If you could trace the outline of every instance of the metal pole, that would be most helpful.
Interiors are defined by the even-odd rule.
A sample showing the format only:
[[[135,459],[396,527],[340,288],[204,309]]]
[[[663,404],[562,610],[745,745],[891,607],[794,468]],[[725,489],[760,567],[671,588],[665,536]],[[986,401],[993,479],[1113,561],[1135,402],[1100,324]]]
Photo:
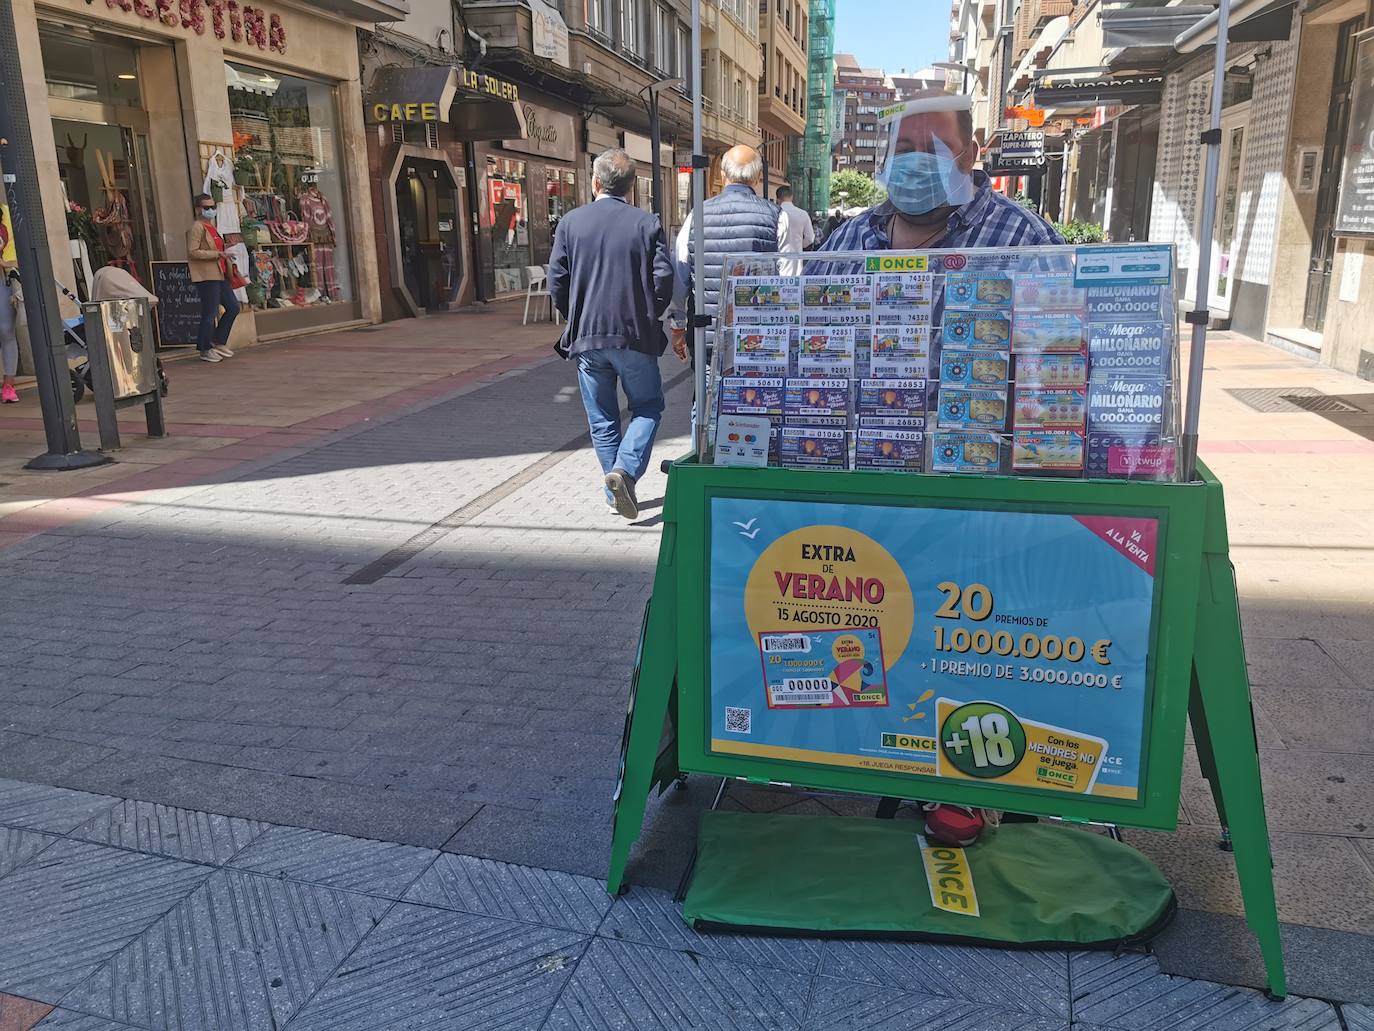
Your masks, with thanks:
[[[1209,129],[1203,139],[1207,149],[1203,189],[1203,206],[1199,229],[1200,237],[1194,305],[1186,320],[1192,325],[1190,359],[1184,427],[1182,438],[1184,478],[1189,482],[1194,478],[1196,467],[1200,405],[1209,314],[1212,243],[1216,212],[1216,191],[1219,169],[1221,136],[1220,121],[1227,53],[1229,17],[1231,0],[1221,0],[1218,10],[1216,46]]]
[[[84,452],[81,447],[46,228],[41,205],[39,183],[26,101],[12,0],[0,0],[0,115],[0,163],[4,169],[4,184],[8,190],[30,340],[48,451],[28,462],[26,468],[41,470],[68,470],[102,464],[110,460],[97,452]]]
[[[663,221],[661,171],[661,130],[658,91],[650,87],[649,93],[650,113],[650,139],[652,151],[651,164],[651,198],[652,210]]]
[[[701,43],[701,0],[692,0],[691,32],[693,61],[692,78],[693,118],[693,252],[692,330],[695,361],[694,394],[696,401],[696,424],[694,428],[694,443],[698,462],[704,460],[707,442],[707,384],[705,328],[700,321],[705,272],[704,210],[705,192],[705,169],[699,166],[699,159],[704,156],[703,129]]]

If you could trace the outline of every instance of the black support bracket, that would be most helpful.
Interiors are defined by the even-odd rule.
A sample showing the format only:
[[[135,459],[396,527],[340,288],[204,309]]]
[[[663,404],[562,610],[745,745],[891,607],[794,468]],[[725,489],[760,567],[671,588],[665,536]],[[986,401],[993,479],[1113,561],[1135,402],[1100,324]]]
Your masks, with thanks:
[[[1197,325],[1208,326],[1210,319],[1210,310],[1193,310],[1185,313],[1185,322],[1190,325]]]
[[[1222,132],[1220,128],[1205,130],[1199,136],[1199,142],[1204,145],[1220,144],[1222,139]]]

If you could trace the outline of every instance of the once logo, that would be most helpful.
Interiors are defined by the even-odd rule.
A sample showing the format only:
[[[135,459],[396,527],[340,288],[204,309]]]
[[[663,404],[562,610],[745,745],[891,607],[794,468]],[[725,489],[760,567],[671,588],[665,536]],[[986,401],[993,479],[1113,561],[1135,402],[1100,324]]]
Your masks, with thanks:
[[[963,269],[967,264],[967,257],[958,253],[953,255],[948,255],[943,258],[944,268],[956,270]]]

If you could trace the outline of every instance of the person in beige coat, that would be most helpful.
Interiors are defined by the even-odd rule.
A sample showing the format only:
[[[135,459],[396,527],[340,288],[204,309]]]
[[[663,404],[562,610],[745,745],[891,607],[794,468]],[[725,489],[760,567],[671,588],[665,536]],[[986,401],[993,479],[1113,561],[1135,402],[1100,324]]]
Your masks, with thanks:
[[[200,320],[197,343],[200,360],[215,363],[234,355],[228,344],[229,335],[240,308],[230,283],[230,264],[225,254],[225,245],[215,226],[216,201],[210,196],[202,193],[195,196],[193,203],[198,218],[187,234],[187,248],[190,277],[197,289],[200,299]]]

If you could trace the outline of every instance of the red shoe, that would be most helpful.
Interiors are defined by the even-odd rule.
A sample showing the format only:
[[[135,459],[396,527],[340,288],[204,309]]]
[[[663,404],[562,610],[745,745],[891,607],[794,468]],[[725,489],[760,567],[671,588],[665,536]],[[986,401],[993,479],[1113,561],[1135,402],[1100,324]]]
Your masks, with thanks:
[[[924,816],[927,838],[935,843],[953,847],[967,847],[977,840],[985,825],[982,814],[977,809],[938,803],[927,803]]]
[[[12,384],[5,384],[0,389],[0,403],[10,404],[19,402],[19,396],[15,388]]]

